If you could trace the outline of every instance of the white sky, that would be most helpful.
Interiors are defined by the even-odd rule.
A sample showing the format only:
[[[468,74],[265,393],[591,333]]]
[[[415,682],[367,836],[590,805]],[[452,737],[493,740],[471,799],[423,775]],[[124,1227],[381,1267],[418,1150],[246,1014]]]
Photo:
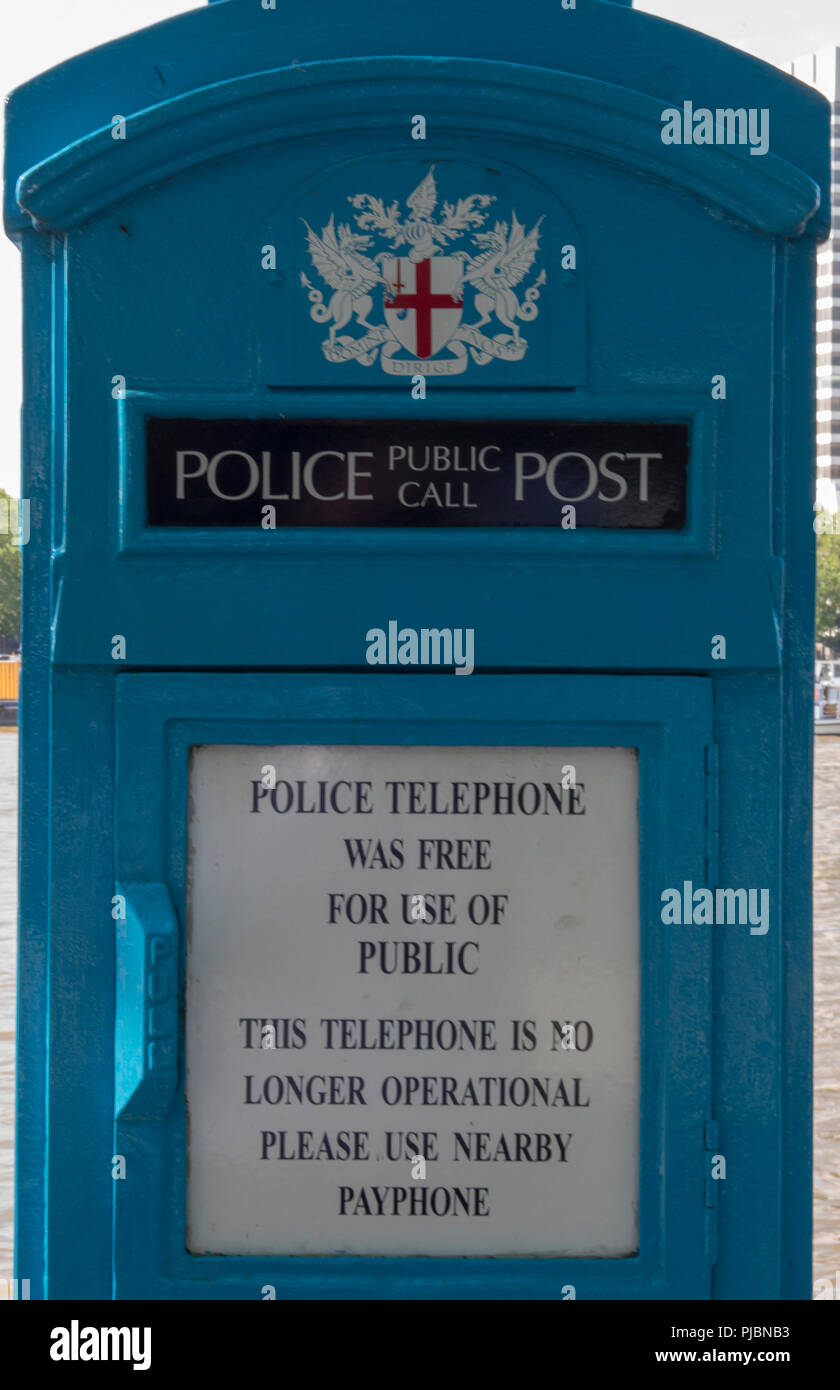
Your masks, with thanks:
[[[5,93],[31,77],[81,51],[198,6],[194,0],[35,0],[27,5],[6,3],[3,7],[2,42],[0,46],[0,90]],[[782,63],[829,43],[840,44],[840,0],[639,0],[635,7],[705,32],[772,62]],[[20,312],[19,305],[19,255],[13,244],[0,236],[0,304],[2,308],[0,350],[0,485],[14,495],[19,495]]]
[[[840,0],[638,0],[634,8],[706,33],[722,41],[742,49],[768,62],[782,64],[827,44],[840,45]]]

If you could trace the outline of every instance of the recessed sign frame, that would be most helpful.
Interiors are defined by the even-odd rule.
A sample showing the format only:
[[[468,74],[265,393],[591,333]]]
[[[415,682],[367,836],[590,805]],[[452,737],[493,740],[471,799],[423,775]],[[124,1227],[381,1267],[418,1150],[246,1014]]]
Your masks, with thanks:
[[[245,551],[267,560],[274,555],[362,556],[374,545],[378,554],[434,555],[468,547],[477,556],[563,557],[574,549],[637,556],[675,552],[708,557],[714,553],[716,504],[714,457],[717,445],[717,419],[711,400],[698,394],[649,392],[603,396],[593,391],[494,391],[491,415],[485,393],[471,388],[443,393],[433,402],[415,402],[425,415],[396,406],[386,392],[346,390],[340,394],[279,389],[253,394],[170,394],[130,390],[114,401],[113,459],[119,480],[117,496],[117,546],[124,555],[177,554],[180,559]],[[386,421],[402,422],[412,435],[427,417],[430,430],[444,433],[448,423],[479,420],[489,430],[497,420],[512,438],[520,422],[563,432],[577,421],[587,430],[603,429],[607,450],[624,422],[635,432],[645,427],[669,430],[678,450],[677,470],[685,470],[679,489],[677,526],[636,527],[583,523],[571,530],[561,524],[496,524],[396,525],[380,518],[376,525],[283,524],[278,511],[276,529],[263,529],[256,509],[255,524],[201,524],[197,514],[189,524],[175,525],[176,514],[167,506],[168,524],[150,524],[147,477],[149,426],[166,434],[178,421],[194,420],[207,431],[213,422],[235,421],[250,430],[261,421],[302,429],[305,421],[322,430],[325,422],[369,421],[375,431]]]
[[[524,691],[515,677],[349,677],[181,675],[127,675],[117,679],[117,857],[119,882],[130,906],[122,950],[144,940],[160,964],[149,968],[149,1004],[163,1039],[177,1037],[177,1066],[164,1047],[157,1070],[141,1056],[135,1074],[118,1076],[115,1150],[144,1165],[143,1184],[117,1184],[115,1228],[116,1297],[131,1297],[156,1286],[162,1297],[189,1298],[210,1277],[222,1297],[257,1298],[263,1284],[273,1284],[278,1295],[380,1297],[383,1267],[393,1297],[467,1296],[481,1285],[484,1297],[557,1298],[570,1283],[579,1297],[709,1297],[712,1248],[704,1190],[703,1129],[708,1113],[710,1077],[710,941],[707,933],[677,935],[659,922],[660,890],[688,874],[701,883],[705,872],[705,749],[711,738],[711,683],[701,678],[534,677]],[[196,1256],[185,1251],[186,1146],[183,1045],[179,1001],[184,968],[187,778],[191,748],[209,744],[357,744],[625,747],[638,749],[641,958],[641,1061],[639,1253],[624,1259],[500,1259]],[[118,996],[118,1028],[129,1038],[139,1005],[132,986],[131,998]],[[161,1230],[158,1246],[139,1239],[151,1229]]]

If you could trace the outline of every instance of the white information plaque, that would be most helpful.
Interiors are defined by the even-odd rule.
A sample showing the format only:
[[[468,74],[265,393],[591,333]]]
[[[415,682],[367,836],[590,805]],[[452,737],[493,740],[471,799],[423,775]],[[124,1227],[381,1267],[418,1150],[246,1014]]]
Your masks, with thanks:
[[[248,1255],[515,1256],[628,1256],[638,1249],[640,935],[637,752],[626,748],[303,746],[194,748],[190,768],[187,994],[187,1247],[191,1252]]]

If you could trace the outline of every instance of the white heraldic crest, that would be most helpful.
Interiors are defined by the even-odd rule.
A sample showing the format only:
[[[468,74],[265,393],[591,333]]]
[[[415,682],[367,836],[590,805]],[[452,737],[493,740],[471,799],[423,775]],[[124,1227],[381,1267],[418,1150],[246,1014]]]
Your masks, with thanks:
[[[528,233],[512,210],[510,223],[497,220],[492,230],[482,230],[493,196],[477,193],[444,205],[436,221],[437,192],[433,167],[406,201],[410,215],[402,221],[398,201],[388,205],[369,194],[349,195],[358,230],[331,217],[319,236],[306,222],[308,248],[315,271],[332,290],[329,298],[303,274],[300,281],[309,294],[311,319],[330,327],[321,347],[328,362],[354,361],[369,367],[378,359],[388,374],[456,375],[465,371],[470,357],[479,366],[494,360],[521,361],[528,346],[518,324],[537,318],[539,293],[546,277],[543,269],[520,298],[516,288],[531,270],[538,252],[541,217]],[[504,330],[491,335],[482,331],[494,317]],[[360,336],[340,332],[350,324],[361,330]],[[452,249],[458,240],[467,241],[471,249]],[[382,248],[368,255],[377,234]]]

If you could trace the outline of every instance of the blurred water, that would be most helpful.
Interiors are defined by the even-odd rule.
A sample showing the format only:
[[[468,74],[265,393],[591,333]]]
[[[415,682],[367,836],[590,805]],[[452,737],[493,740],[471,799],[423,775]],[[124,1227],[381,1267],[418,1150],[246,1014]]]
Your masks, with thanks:
[[[840,1268],[840,931],[840,737],[822,737],[816,740],[815,773],[815,1077],[814,1180],[815,1204],[814,1277],[834,1276]],[[12,1229],[14,1078],[16,879],[16,803],[18,738],[16,732],[0,732],[0,1298],[4,1279],[12,1277]]]

